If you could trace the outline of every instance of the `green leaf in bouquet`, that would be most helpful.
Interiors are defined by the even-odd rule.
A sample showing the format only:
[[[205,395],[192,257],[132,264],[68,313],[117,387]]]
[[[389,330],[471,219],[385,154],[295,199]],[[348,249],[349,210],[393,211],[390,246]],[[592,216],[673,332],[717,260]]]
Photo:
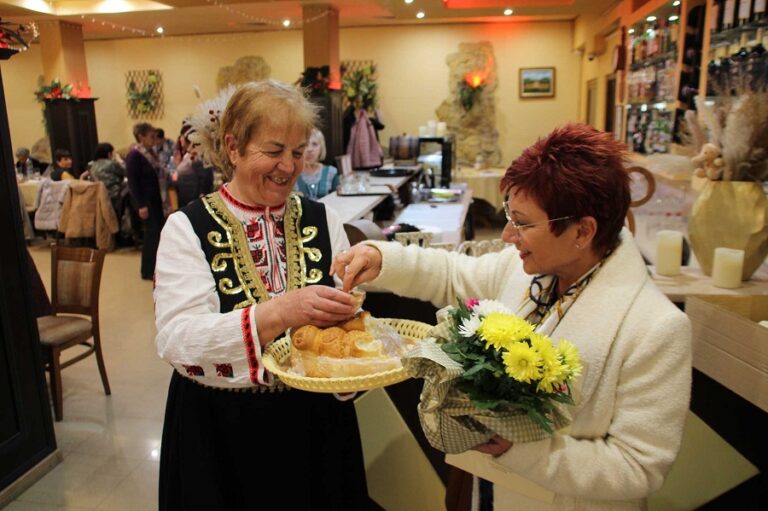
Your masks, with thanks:
[[[534,408],[527,408],[527,416],[535,422],[545,431],[551,435],[554,431],[552,427],[551,422],[547,417]]]

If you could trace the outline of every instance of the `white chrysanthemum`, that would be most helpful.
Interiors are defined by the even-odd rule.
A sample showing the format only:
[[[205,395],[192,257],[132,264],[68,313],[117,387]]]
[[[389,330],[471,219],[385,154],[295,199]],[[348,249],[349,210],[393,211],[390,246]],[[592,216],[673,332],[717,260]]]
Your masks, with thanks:
[[[459,333],[464,337],[469,338],[475,335],[478,329],[482,323],[481,319],[475,314],[473,314],[468,318],[463,319],[461,324],[458,329]]]
[[[475,306],[472,311],[475,314],[485,317],[492,313],[513,314],[512,310],[505,305],[501,302],[496,300],[480,300],[478,305]]]

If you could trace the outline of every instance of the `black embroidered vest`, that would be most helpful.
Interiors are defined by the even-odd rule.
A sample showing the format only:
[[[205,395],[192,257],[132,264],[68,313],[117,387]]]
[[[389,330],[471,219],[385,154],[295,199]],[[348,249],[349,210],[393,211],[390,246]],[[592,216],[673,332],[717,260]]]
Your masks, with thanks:
[[[216,284],[216,288],[220,301],[220,312],[227,312],[270,300],[251,255],[245,231],[241,223],[229,209],[219,194],[215,192],[186,205],[181,211],[187,215],[200,242]],[[331,247],[324,204],[306,199],[292,193],[287,200],[284,221],[287,267],[287,292],[311,284],[334,286],[333,279],[330,275],[331,257]]]

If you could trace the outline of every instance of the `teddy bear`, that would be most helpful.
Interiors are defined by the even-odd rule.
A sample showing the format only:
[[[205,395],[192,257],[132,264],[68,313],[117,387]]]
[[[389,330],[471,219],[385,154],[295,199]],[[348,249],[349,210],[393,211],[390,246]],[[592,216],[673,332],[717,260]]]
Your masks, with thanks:
[[[720,157],[721,151],[715,144],[707,143],[703,145],[699,154],[691,159],[696,167],[694,174],[699,177],[706,177],[712,180],[720,180],[725,166],[724,160]]]

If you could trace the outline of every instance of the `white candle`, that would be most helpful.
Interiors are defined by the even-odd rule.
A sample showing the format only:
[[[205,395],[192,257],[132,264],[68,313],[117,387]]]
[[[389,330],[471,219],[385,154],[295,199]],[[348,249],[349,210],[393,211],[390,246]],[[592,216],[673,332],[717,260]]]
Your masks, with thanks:
[[[428,134],[427,136],[431,137],[435,137],[436,135],[437,125],[437,121],[433,120],[429,120],[427,123],[427,128]]]
[[[442,121],[437,123],[436,135],[439,137],[443,137],[446,135],[447,129],[447,123]]]
[[[712,277],[712,282],[714,286],[724,288],[737,288],[741,286],[744,258],[744,251],[736,249],[721,247],[715,249]]]
[[[656,270],[656,274],[667,276],[674,276],[680,274],[681,261],[682,257],[683,236],[680,231],[662,230],[657,233]]]

